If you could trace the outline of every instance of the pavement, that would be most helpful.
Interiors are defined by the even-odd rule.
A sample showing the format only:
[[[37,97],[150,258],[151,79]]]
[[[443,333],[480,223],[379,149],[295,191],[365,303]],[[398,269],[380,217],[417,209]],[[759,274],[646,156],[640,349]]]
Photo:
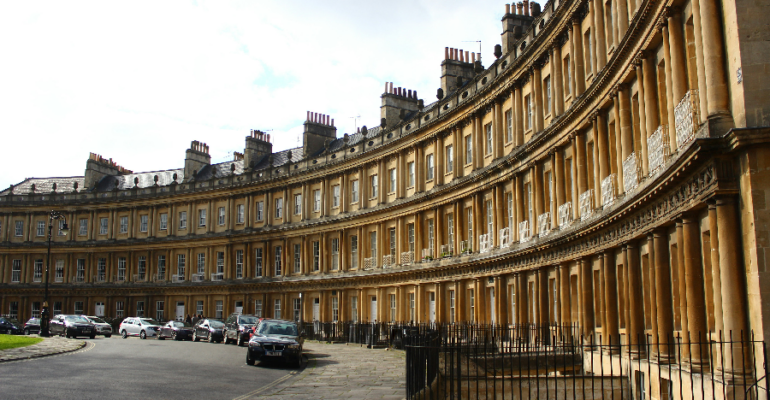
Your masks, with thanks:
[[[0,350],[0,363],[4,362],[36,358],[77,351],[85,346],[86,342],[82,340],[76,340],[56,336],[45,338],[42,342],[29,346],[11,349]]]
[[[304,351],[308,359],[307,367],[292,379],[279,380],[239,398],[244,399],[384,399],[400,400],[405,398],[405,353],[399,350],[371,349],[355,344],[331,344],[306,341],[304,345]]]
[[[399,350],[371,349],[355,344],[333,344],[311,341],[305,341],[304,352],[307,362],[305,368],[298,370],[291,369],[281,370],[267,369],[259,374],[268,381],[257,389],[235,398],[239,400],[252,399],[383,399],[401,400],[405,398],[405,353]],[[4,362],[23,360],[74,352],[91,350],[97,343],[92,343],[86,349],[87,341],[52,337],[32,346],[0,351],[0,366]],[[163,346],[165,342],[145,341],[121,342],[105,347],[106,342],[98,345],[98,349],[118,352],[107,357],[114,360],[117,353],[124,354],[129,349],[115,348],[132,344],[146,346]],[[243,351],[234,346],[214,345],[210,348],[222,359],[222,350],[230,350],[237,359],[241,359]],[[177,354],[176,358],[182,357],[178,351],[192,344],[172,342],[165,345],[181,346],[172,354]],[[244,364],[236,372],[247,372],[250,377],[254,368]],[[88,358],[99,359],[99,352],[88,352]],[[231,390],[233,382],[218,382]],[[236,382],[244,382],[243,377],[234,376]],[[226,395],[220,386],[218,395]],[[125,373],[121,373],[122,378],[131,378]],[[214,368],[221,371],[225,365]],[[192,360],[183,360],[186,365]],[[19,393],[22,398],[28,394]],[[234,384],[242,387],[247,385]]]

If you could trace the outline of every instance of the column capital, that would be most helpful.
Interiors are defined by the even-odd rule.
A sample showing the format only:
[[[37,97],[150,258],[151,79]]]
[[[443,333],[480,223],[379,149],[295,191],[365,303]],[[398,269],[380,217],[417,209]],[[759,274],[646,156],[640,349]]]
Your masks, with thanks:
[[[624,252],[627,249],[632,249],[637,248],[637,244],[633,241],[629,241],[629,242],[624,243],[623,248]]]
[[[665,7],[663,12],[660,16],[669,19],[678,17],[681,13],[682,9],[678,6],[669,6]]]

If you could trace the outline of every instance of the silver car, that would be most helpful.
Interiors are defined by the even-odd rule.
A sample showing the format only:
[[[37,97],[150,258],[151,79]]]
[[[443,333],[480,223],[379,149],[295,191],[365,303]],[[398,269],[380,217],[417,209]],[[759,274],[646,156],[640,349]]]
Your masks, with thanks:
[[[148,337],[155,337],[160,330],[161,324],[151,318],[129,317],[122,321],[119,327],[119,331],[122,337],[126,338],[129,336],[138,336],[142,339],[146,339]]]
[[[86,318],[95,326],[97,335],[102,335],[107,338],[111,337],[112,333],[112,327],[105,321],[98,317],[94,316],[90,316],[82,315]]]

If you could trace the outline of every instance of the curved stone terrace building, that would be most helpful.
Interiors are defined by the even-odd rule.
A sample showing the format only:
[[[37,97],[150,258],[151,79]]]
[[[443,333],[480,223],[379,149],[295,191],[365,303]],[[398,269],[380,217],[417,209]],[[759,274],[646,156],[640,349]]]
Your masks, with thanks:
[[[542,7],[536,3],[500,4],[503,34],[490,66],[463,50],[447,49],[441,65],[442,100],[426,106],[413,91],[386,84],[382,99],[380,126],[339,138],[331,117],[308,112],[302,147],[274,153],[267,134],[253,130],[234,161],[211,165],[207,145],[196,140],[186,152],[184,166],[164,171],[135,173],[92,153],[83,177],[30,178],[0,193],[0,311],[24,319],[41,310],[49,210],[63,211],[72,230],[66,235],[54,229],[50,283],[52,312],[169,318],[198,313],[219,318],[238,310],[263,316],[326,321],[385,321],[579,324],[584,333],[631,337],[753,332],[761,339],[769,336],[768,279],[769,214],[770,106],[768,26],[759,20],[767,6],[730,0],[551,0]]]

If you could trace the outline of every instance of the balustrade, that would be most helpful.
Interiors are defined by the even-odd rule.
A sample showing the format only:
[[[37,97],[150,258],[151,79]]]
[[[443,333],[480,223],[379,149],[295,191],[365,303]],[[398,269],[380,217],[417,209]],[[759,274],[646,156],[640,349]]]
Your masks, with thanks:
[[[675,124],[677,144],[678,148],[681,149],[692,141],[699,126],[699,120],[698,111],[699,107],[697,90],[689,90],[676,106],[674,110],[675,118]]]
[[[590,189],[580,194],[579,199],[579,209],[582,222],[583,221],[589,219],[593,214],[594,206],[593,208],[594,194],[594,189]]]
[[[373,269],[377,266],[376,263],[376,259],[375,257],[371,257],[369,258],[364,258],[364,270],[369,270]]]
[[[222,281],[224,276],[224,273],[212,273],[211,276],[210,280],[213,281]]]
[[[394,256],[389,254],[387,255],[383,255],[382,260],[382,267],[385,268],[389,268],[394,266]]]
[[[453,255],[454,251],[453,244],[451,243],[449,244],[445,244],[440,246],[440,256],[443,257],[447,257]]]
[[[133,277],[134,282],[141,282],[145,281],[145,274],[134,274]]]
[[[402,252],[400,258],[400,264],[403,265],[408,265],[414,262],[414,252],[412,251],[408,251],[406,252]]]
[[[664,163],[669,158],[668,133],[667,125],[661,125],[656,130],[648,139],[648,162],[649,176],[651,177],[662,171]]]
[[[184,275],[180,275],[174,274],[173,276],[172,274],[171,282],[174,283],[182,283],[184,280]]]
[[[520,242],[523,243],[529,241],[530,237],[530,231],[529,222],[530,221],[527,220],[523,221],[518,224],[519,236]]]
[[[641,166],[638,159],[636,157],[635,153],[632,152],[623,162],[623,170],[624,192],[628,193],[637,187],[639,182],[639,178],[641,175]]]
[[[481,253],[485,253],[490,251],[492,247],[492,241],[489,234],[483,234],[479,236],[479,252]]]
[[[506,227],[506,228],[501,229],[499,233],[500,243],[500,248],[506,248],[510,246],[511,244],[511,240],[510,227]]]
[[[615,191],[616,174],[611,174],[603,179],[601,183],[602,199],[602,207],[608,207],[615,203],[614,202],[616,194]]]
[[[472,246],[470,240],[464,240],[466,241],[461,241],[460,245],[461,247],[461,253],[464,254],[468,254],[472,252]]]
[[[572,207],[571,202],[567,202],[558,207],[558,224],[560,229],[566,228],[571,224],[572,220]]]
[[[550,211],[545,213],[538,215],[538,232],[540,237],[546,236],[550,233],[551,217]]]

